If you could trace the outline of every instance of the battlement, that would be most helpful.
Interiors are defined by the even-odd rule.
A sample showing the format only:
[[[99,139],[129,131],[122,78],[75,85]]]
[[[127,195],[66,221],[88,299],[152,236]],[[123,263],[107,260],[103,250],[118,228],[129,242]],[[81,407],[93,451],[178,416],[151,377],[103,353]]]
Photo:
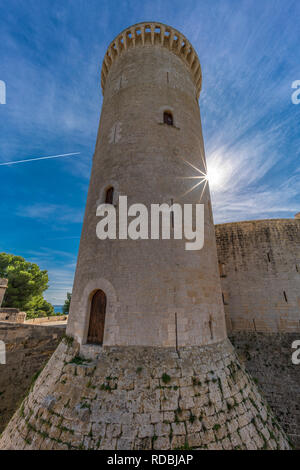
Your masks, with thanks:
[[[130,48],[157,45],[167,48],[181,58],[190,69],[197,91],[197,98],[199,98],[202,84],[202,74],[199,59],[194,49],[184,35],[172,27],[156,22],[143,22],[129,27],[119,34],[110,44],[105,55],[103,62],[101,76],[101,83],[103,94],[105,88],[106,78],[112,64],[119,55]]]
[[[17,323],[24,323],[26,319],[26,312],[22,312],[18,309],[12,308],[0,308],[0,322]]]

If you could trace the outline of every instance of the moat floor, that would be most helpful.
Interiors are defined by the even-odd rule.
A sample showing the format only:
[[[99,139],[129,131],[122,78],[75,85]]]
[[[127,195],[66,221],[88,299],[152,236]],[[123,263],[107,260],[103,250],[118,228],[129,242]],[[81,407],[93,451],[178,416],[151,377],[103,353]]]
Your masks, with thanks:
[[[249,375],[240,364],[229,340],[209,346],[183,348],[178,351],[164,348],[124,347],[96,348],[85,346],[79,352],[79,345],[65,337],[38,378],[33,388],[6,428],[0,440],[0,449],[117,449],[121,450],[140,449],[290,449],[288,439]]]

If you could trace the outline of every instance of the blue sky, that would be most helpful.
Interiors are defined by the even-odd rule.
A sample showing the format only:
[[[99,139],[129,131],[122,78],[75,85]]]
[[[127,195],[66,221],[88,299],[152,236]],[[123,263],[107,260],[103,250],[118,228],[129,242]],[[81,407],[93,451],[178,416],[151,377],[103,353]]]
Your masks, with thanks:
[[[0,251],[21,255],[49,271],[50,285],[45,297],[55,304],[62,304],[72,285],[91,164],[101,107],[100,69],[107,45],[121,30],[134,23],[152,20],[169,24],[185,34],[198,52],[203,72],[203,87],[200,102],[209,172],[215,177],[211,185],[215,222],[268,218],[293,217],[300,209],[299,189],[300,185],[300,105],[291,104],[292,82],[300,79],[299,43],[300,1],[278,0],[104,0],[0,0],[0,79],[7,84],[6,105],[0,105],[0,162],[76,152],[81,155],[0,167]]]

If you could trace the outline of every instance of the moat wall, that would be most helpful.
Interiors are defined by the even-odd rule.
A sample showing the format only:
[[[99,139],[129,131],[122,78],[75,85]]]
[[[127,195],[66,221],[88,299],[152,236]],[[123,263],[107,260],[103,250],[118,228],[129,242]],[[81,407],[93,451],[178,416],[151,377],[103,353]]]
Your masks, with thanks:
[[[235,347],[240,360],[257,383],[260,390],[273,410],[276,417],[296,448],[300,449],[300,409],[298,396],[300,385],[300,366],[293,365],[291,359],[292,350],[291,345],[294,340],[300,339],[300,335],[296,333],[271,333],[235,332],[230,335],[230,339]],[[2,339],[6,336],[8,343],[8,349],[13,348],[8,353],[8,364],[12,367],[0,366],[0,433],[24,397],[31,384],[32,378],[41,368],[54,350],[64,331],[62,327],[12,325],[0,323],[0,334]]]
[[[300,365],[292,365],[292,354],[294,350],[291,348],[293,341],[300,340],[300,334],[296,333],[266,333],[244,332],[235,332],[229,337],[235,348],[240,360],[245,366],[247,370],[254,379],[280,423],[282,427],[288,435],[295,448],[300,449],[300,403],[299,399],[300,381]]]
[[[55,350],[65,331],[65,327],[38,326],[0,322],[0,340],[5,342],[6,350],[6,364],[0,364],[0,434],[24,397],[30,386],[33,377],[44,365]]]
[[[93,351],[93,346],[87,345],[79,349],[79,345],[66,338],[60,345],[37,380],[32,391],[14,416],[0,439],[0,449],[39,449],[43,450],[78,449],[126,450],[208,449],[290,449],[285,435],[264,399],[258,391],[252,379],[238,360],[232,346],[228,340],[210,346],[180,348],[177,352],[174,348],[118,347],[104,347]],[[89,361],[83,357],[88,354],[93,359]]]

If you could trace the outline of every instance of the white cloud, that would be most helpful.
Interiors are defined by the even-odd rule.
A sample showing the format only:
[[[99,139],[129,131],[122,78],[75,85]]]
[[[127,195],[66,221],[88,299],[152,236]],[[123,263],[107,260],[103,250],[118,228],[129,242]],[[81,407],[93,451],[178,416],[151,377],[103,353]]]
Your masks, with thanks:
[[[55,221],[63,224],[76,223],[82,223],[83,217],[83,210],[66,206],[65,205],[51,204],[35,203],[33,204],[19,207],[16,212],[17,215],[22,217],[35,219],[48,222],[50,220],[55,220]]]

